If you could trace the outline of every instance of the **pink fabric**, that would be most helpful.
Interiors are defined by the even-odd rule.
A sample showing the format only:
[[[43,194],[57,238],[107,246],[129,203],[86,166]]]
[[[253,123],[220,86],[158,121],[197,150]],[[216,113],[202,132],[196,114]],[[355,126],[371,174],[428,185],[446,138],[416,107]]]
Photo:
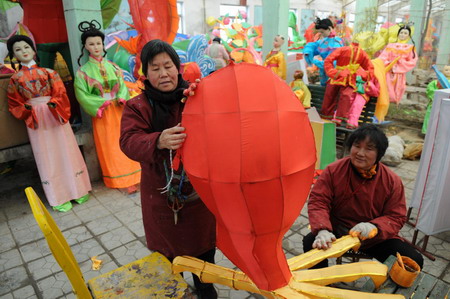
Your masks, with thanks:
[[[362,111],[363,108],[366,103],[366,101],[362,95],[358,93],[355,93],[355,96],[349,110],[347,123],[352,126],[354,127],[358,127],[358,120]]]
[[[98,118],[102,118],[104,110],[107,109],[105,108],[111,104],[111,102],[112,101],[108,100],[104,102],[99,108],[97,112],[97,113],[96,117]]]
[[[48,201],[51,206],[55,206],[60,205],[73,199],[77,199],[87,194],[91,190],[91,186],[86,165],[79,149],[74,135],[69,123],[62,124],[53,116],[47,106],[50,97],[36,97],[27,102],[32,105],[39,122],[38,128],[34,130],[27,127],[30,141],[45,194]]]
[[[352,100],[351,105],[349,110],[347,123],[354,127],[358,127],[358,120],[363,109],[367,101],[365,97],[359,93],[355,93],[355,95]],[[379,83],[375,76],[369,81],[365,83],[365,94],[367,97],[378,97],[379,93]]]
[[[400,58],[393,67],[390,72],[387,73],[386,76],[387,85],[389,93],[390,101],[398,104],[402,98],[406,88],[406,78],[405,74],[413,69],[416,65],[418,58],[417,54],[414,50],[413,45],[408,44],[404,43],[389,43],[386,47],[382,52],[379,57],[379,58],[383,60],[386,66],[392,62],[396,58],[400,55]]]
[[[15,72],[7,67],[3,66],[4,67],[0,67],[0,74],[11,74]]]

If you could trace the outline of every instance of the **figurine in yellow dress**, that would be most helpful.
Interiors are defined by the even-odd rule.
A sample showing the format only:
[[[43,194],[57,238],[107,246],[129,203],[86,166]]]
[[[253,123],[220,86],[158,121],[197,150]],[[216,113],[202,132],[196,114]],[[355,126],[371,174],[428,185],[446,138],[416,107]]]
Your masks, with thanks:
[[[274,39],[273,44],[273,48],[270,53],[266,56],[266,58],[264,62],[264,66],[272,69],[273,72],[281,78],[281,79],[286,80],[286,61],[284,53],[281,50],[281,48],[284,43],[284,37],[280,35],[276,35]]]

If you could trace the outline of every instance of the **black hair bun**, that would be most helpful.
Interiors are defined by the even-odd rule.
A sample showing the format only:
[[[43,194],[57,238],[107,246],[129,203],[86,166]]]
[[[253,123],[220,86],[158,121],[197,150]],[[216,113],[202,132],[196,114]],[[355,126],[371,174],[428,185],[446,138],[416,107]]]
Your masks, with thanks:
[[[96,20],[92,20],[91,22],[85,21],[81,22],[78,26],[79,31],[83,32],[83,33],[88,31],[95,30],[100,30],[101,28],[101,24]]]

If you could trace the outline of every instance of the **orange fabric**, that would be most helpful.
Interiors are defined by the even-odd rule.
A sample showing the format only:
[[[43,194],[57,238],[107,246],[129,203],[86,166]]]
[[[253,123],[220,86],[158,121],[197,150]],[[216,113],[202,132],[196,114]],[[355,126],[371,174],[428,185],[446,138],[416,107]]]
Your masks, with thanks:
[[[128,0],[129,5],[134,27],[141,36],[138,43],[137,53],[141,53],[143,46],[149,41],[155,39],[160,39],[171,44],[175,38],[178,30],[179,22],[179,16],[177,12],[177,0],[155,0],[151,1],[145,0]],[[135,77],[139,77],[138,71],[141,65],[139,54],[136,58],[136,66],[134,72]]]
[[[105,185],[110,188],[126,188],[134,185],[140,183],[141,168],[138,162],[130,160],[121,150],[119,145],[120,129],[120,124],[124,105],[114,102],[107,107],[103,114],[103,118],[92,118],[93,122],[93,130],[96,149]]]
[[[258,287],[264,290],[273,290],[287,285],[292,277],[282,249],[283,236],[298,217],[307,197],[312,182],[316,157],[314,138],[307,114],[287,84],[274,76],[271,70],[255,64],[243,63],[237,64],[232,63],[204,78],[198,85],[194,96],[189,97],[184,110],[181,124],[186,130],[187,138],[180,152],[185,170],[192,184],[210,211],[215,215],[217,223],[217,246],[235,265],[246,273]]]
[[[356,168],[356,169],[361,176],[366,179],[370,179],[371,178],[377,173],[376,170],[377,164],[374,164],[369,170],[365,170],[358,168]]]
[[[35,129],[38,120],[33,110],[29,110],[25,106],[30,99],[43,96],[51,96],[50,102],[56,104],[55,108],[49,108],[54,117],[62,123],[66,123],[70,117],[70,103],[66,93],[65,87],[57,72],[50,69],[41,68],[34,64],[31,68],[24,67],[12,76],[8,85],[9,111],[18,119],[24,120],[27,126],[32,129]]]

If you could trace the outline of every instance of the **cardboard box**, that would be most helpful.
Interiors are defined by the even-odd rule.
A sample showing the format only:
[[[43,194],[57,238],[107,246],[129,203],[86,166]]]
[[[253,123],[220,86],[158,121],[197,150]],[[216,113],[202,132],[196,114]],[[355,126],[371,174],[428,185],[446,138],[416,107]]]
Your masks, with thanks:
[[[13,115],[9,112],[8,107],[7,88],[10,80],[11,75],[1,75],[0,78],[0,149],[3,149],[19,145],[25,144],[29,142],[28,135],[24,121],[16,119]]]
[[[315,140],[316,150],[317,156],[316,165],[316,169],[325,169],[327,165],[328,165],[336,160],[336,127],[335,123],[331,122],[321,119],[314,106],[313,108],[308,109],[308,114],[313,131]]]

